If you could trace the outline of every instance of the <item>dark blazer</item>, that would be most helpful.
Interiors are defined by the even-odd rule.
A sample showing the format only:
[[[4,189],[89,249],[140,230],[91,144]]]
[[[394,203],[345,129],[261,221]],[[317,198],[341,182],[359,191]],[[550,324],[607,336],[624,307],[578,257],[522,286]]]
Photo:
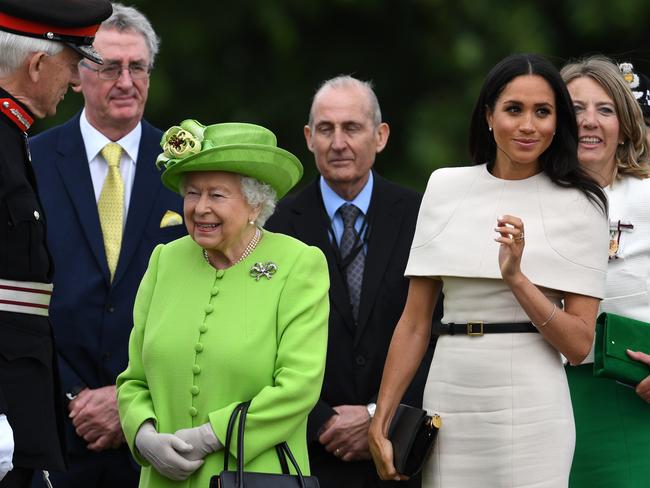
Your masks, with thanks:
[[[355,328],[344,275],[338,267],[335,250],[329,238],[329,220],[323,205],[318,179],[300,192],[281,201],[266,227],[270,230],[291,235],[308,244],[318,246],[326,255],[330,273],[330,312],[328,350],[325,375],[320,401],[309,416],[310,459],[312,470],[319,478],[323,487],[358,487],[379,485],[375,469],[371,461],[346,463],[326,452],[317,440],[317,432],[333,413],[332,407],[339,405],[364,405],[376,400],[386,357],[394,329],[402,313],[407,296],[408,282],[404,275],[421,200],[421,195],[392,183],[374,173],[374,185],[368,215],[369,231],[358,322]],[[404,398],[405,403],[421,406],[423,390],[433,351],[433,342]],[[366,481],[370,476],[374,481],[367,485]]]
[[[160,143],[162,132],[143,120],[141,138],[135,176],[115,279],[111,284],[90,171],[77,114],[74,118],[33,138],[30,145],[41,198],[48,217],[48,245],[54,261],[54,290],[50,311],[57,345],[63,390],[67,392],[80,385],[96,388],[115,384],[117,375],[125,369],[128,361],[128,340],[132,325],[132,313],[135,296],[155,244],[175,239],[187,233],[184,225],[160,228],[161,219],[168,209],[182,214],[182,201],[180,197],[163,187],[155,163],[156,156],[161,152]],[[85,442],[75,434],[71,422],[67,422],[69,452],[88,453]]]

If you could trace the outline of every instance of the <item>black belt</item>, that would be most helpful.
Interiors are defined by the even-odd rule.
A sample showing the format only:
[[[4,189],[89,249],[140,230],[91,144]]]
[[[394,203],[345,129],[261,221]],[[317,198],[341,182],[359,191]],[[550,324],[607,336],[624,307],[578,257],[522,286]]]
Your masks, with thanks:
[[[433,329],[434,333],[441,335],[458,335],[481,336],[487,333],[538,333],[539,331],[531,322],[519,323],[484,323],[479,321],[477,322],[470,322],[462,324],[450,323],[447,324],[441,323],[436,324]]]

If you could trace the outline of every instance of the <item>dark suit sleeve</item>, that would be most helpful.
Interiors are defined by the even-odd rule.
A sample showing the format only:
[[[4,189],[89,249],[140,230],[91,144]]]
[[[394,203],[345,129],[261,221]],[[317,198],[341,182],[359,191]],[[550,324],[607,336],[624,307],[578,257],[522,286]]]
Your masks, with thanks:
[[[65,357],[59,353],[57,354],[62,388],[64,393],[72,391],[75,387],[83,387],[88,386],[84,380],[79,376],[73,367]]]
[[[7,406],[4,394],[1,388],[0,391],[0,414],[2,414],[6,412],[7,410]]]
[[[309,444],[318,440],[319,433],[324,424],[334,415],[336,415],[336,411],[329,405],[320,398],[317,403],[308,416],[307,433],[307,442]]]

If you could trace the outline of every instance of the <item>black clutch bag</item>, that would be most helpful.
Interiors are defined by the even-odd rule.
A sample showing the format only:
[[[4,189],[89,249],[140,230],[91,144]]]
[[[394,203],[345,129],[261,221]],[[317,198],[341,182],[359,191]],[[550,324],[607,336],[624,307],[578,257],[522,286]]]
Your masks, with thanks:
[[[224,470],[217,476],[212,476],[209,487],[214,488],[320,488],[317,478],[313,476],[303,476],[299,467],[287,443],[283,442],[275,446],[282,470],[282,474],[270,473],[248,472],[243,471],[244,459],[244,436],[246,415],[250,402],[245,402],[238,405],[233,411],[229,420],[224,447]],[[238,415],[240,419],[237,434],[237,466],[236,471],[229,471],[229,451],[232,439],[232,434]],[[290,474],[287,462],[288,457],[297,474]]]
[[[388,433],[388,438],[393,446],[394,465],[398,473],[411,477],[420,472],[426,459],[434,445],[441,423],[441,417],[436,414],[429,416],[425,410],[400,403],[391,422]]]

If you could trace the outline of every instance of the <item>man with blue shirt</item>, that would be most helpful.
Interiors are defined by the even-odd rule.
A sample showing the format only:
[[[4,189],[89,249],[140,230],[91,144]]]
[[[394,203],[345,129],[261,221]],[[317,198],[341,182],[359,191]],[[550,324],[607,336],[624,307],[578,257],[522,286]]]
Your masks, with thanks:
[[[409,253],[421,198],[419,194],[389,182],[372,170],[376,155],[385,148],[389,135],[389,127],[382,119],[378,101],[370,83],[347,76],[340,76],[324,82],[314,96],[308,122],[304,129],[307,146],[314,155],[320,177],[302,191],[283,200],[267,224],[269,230],[286,233],[321,249],[327,257],[330,273],[330,310],[328,351],[325,377],[320,399],[309,418],[308,431],[311,468],[323,488],[367,487],[388,486],[378,478],[368,450],[367,433],[378,393],[384,364],[394,328],[403,310],[409,283],[403,275]],[[405,404],[420,405],[433,347],[432,345],[404,399]],[[419,480],[411,480],[398,486],[419,486]]]

